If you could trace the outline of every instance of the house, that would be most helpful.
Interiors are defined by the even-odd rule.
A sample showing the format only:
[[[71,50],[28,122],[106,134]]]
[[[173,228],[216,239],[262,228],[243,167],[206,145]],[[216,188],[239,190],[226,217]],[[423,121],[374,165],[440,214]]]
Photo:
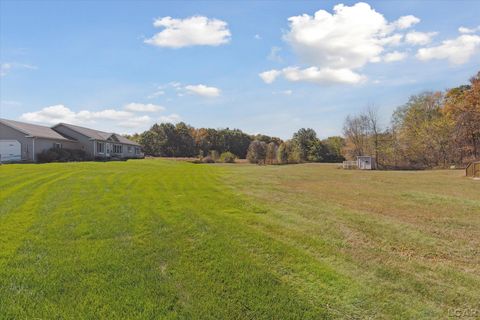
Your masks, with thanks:
[[[69,124],[61,123],[51,127],[44,126],[3,119],[0,119],[0,161],[5,162],[15,162],[19,161],[36,162],[38,153],[53,148],[61,148],[79,150],[85,151],[87,155],[93,158],[144,158],[139,144],[128,139],[118,134],[105,132]]]
[[[53,130],[63,135],[71,138],[79,142],[85,152],[90,156],[94,158],[100,158],[98,157],[108,158],[112,157],[119,158],[144,158],[139,144],[128,139],[119,134],[106,132],[78,126],[64,123],[60,123],[52,127]]]

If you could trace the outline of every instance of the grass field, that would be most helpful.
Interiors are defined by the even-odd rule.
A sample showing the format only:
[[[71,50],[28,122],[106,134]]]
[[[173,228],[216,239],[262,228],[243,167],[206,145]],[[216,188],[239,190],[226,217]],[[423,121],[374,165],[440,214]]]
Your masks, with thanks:
[[[126,162],[29,165],[3,165],[0,171],[0,319],[97,319],[101,318],[190,319],[423,319],[446,319],[454,309],[480,314],[480,182],[464,178],[461,171],[381,172],[343,171],[332,165],[307,164],[286,166],[202,165],[162,160],[139,160]]]

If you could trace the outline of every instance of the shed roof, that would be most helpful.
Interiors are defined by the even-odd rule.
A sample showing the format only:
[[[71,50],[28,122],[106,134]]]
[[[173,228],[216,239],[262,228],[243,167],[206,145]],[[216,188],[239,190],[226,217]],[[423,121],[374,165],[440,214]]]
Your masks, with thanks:
[[[30,136],[44,138],[60,140],[64,140],[73,141],[55,131],[51,128],[46,126],[32,124],[11,120],[4,119],[0,119],[0,123],[2,123],[7,126],[23,133]]]

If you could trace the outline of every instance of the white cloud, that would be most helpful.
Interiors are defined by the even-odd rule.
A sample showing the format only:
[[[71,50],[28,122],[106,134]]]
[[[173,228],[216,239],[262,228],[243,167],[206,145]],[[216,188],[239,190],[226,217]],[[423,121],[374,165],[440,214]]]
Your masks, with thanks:
[[[311,66],[302,69],[298,67],[292,67],[281,70],[272,70],[263,72],[258,75],[267,83],[272,83],[280,74],[290,81],[305,81],[323,84],[341,83],[346,84],[357,84],[365,81],[366,77],[355,71],[370,63],[385,61],[382,56],[387,47],[400,45],[404,34],[394,32],[398,30],[404,30],[419,22],[420,19],[411,15],[402,17],[392,22],[387,21],[383,15],[372,8],[369,4],[361,2],[350,6],[339,4],[333,7],[333,13],[322,10],[317,11],[313,16],[305,14],[288,18],[290,30],[284,36],[285,41],[289,43],[298,56],[301,64]],[[401,58],[397,52],[395,55],[387,54],[388,60]]]
[[[260,73],[259,75],[265,83],[269,84],[273,82],[282,72],[278,70],[270,70]]]
[[[407,57],[407,53],[403,52],[394,51],[390,53],[388,53],[386,54],[383,59],[386,62],[394,62],[403,60]]]
[[[180,122],[181,118],[178,114],[169,114],[171,115],[162,116],[159,118],[159,122],[163,122],[174,123]]]
[[[288,67],[281,70],[271,70],[260,74],[260,77],[267,83],[272,83],[278,76],[282,75],[286,80],[294,82],[302,81],[320,84],[357,84],[365,81],[366,77],[355,72],[347,68],[331,69],[333,68],[325,68],[311,67],[303,69],[296,67]]]
[[[20,116],[19,120],[47,125],[53,125],[61,122],[73,124],[89,126],[103,131],[122,132],[128,129],[132,132],[137,132],[145,130],[153,124],[154,120],[151,116],[145,115],[139,115],[135,112],[150,112],[165,111],[163,107],[150,104],[129,103],[124,108],[125,110],[108,109],[96,111],[83,110],[76,112],[62,104],[46,107],[38,111],[25,113]],[[164,116],[159,116],[159,121],[179,122],[180,117],[177,113]]]
[[[124,109],[128,111],[139,112],[154,112],[163,111],[166,109],[163,107],[158,105],[152,104],[132,103],[125,105]]]
[[[124,121],[119,122],[118,125],[125,128],[131,128],[133,129],[141,127],[147,127],[152,124],[152,118],[148,116],[144,115],[145,116],[134,117]]]
[[[262,38],[259,34],[255,34],[254,37],[254,39],[259,40],[263,39]]]
[[[458,28],[458,31],[463,34],[466,34],[477,33],[475,32],[480,31],[480,26],[479,26],[475,28],[471,28],[463,27],[463,26]]]
[[[114,121],[127,120],[133,118],[134,114],[130,112],[126,111],[111,109],[107,109],[99,111],[92,111],[84,110],[77,112],[75,112],[61,104],[47,107],[44,108],[39,111],[25,113],[20,116],[21,120],[39,123],[50,124],[54,124],[60,122],[66,122],[76,124],[86,123],[97,120],[109,120]]]
[[[439,33],[435,32],[421,32],[414,31],[407,33],[405,37],[405,41],[409,44],[416,45],[424,45],[430,43],[433,37]]]
[[[157,97],[165,95],[166,92],[162,89],[158,89],[158,90],[154,92],[146,98],[150,99],[153,99]]]
[[[155,27],[163,28],[163,30],[156,34],[151,38],[145,40],[145,43],[161,47],[175,48],[179,48],[191,46],[202,45],[216,46],[230,42],[231,34],[226,22],[217,19],[213,19],[203,16],[194,16],[184,19],[176,19],[169,17],[158,18],[154,22]]]
[[[398,20],[394,22],[394,24],[397,28],[402,30],[405,29],[409,28],[414,25],[420,22],[421,20],[418,18],[412,15],[406,15],[408,16],[403,16],[398,19]]]
[[[357,84],[362,82],[366,80],[364,76],[358,74],[347,68],[335,69],[328,68],[324,68],[320,69],[316,67],[311,67],[304,69],[300,69],[296,67],[290,67],[283,69],[283,74],[286,79],[290,81],[304,81],[316,83],[321,84],[333,84],[337,83],[352,84]]]
[[[187,85],[183,88],[189,93],[194,94],[205,97],[217,97],[221,94],[221,90],[215,87],[211,87],[201,84],[197,84],[199,85]]]
[[[480,52],[480,36],[476,35],[470,35],[464,34],[454,39],[444,40],[441,45],[419,49],[416,56],[419,60],[425,61],[435,59],[448,59],[451,64],[462,64],[468,62],[471,57],[479,52]]]
[[[35,70],[39,68],[33,65],[21,63],[1,63],[0,66],[0,76],[3,77],[7,75],[11,70],[16,69],[24,69]]]
[[[304,62],[318,66],[327,66],[331,68],[361,68],[373,58],[379,56],[383,50],[384,41],[389,38],[391,28],[385,18],[365,3],[358,3],[350,7],[340,4],[335,6],[332,14],[324,10],[317,11],[314,16],[307,15],[295,16],[288,19],[290,23],[290,30],[284,37]]]

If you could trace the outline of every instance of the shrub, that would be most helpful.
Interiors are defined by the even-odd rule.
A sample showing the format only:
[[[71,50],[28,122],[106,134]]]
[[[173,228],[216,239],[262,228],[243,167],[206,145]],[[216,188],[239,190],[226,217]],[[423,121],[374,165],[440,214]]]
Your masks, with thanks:
[[[203,158],[202,157],[202,162],[205,163],[215,163],[215,161],[211,156],[207,156]]]
[[[42,163],[55,162],[81,161],[91,160],[87,155],[85,151],[81,150],[66,149],[50,148],[52,149],[45,150],[38,154],[37,157],[38,162]]]
[[[211,150],[210,152],[210,156],[214,162],[217,162],[219,159],[220,158],[219,153],[217,150]]]
[[[236,155],[230,152],[223,152],[220,156],[220,161],[226,163],[234,163],[236,158],[237,158]]]

